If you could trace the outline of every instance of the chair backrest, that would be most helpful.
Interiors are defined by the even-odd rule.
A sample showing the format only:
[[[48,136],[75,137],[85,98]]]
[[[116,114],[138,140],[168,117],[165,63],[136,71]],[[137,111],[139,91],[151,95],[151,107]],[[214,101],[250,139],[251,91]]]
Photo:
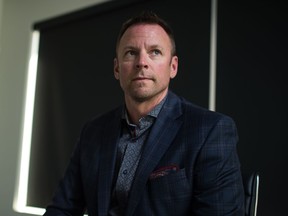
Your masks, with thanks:
[[[256,171],[253,172],[248,174],[242,174],[244,187],[245,193],[245,216],[256,216],[257,214],[258,201],[259,185],[259,179],[260,177],[258,172]]]

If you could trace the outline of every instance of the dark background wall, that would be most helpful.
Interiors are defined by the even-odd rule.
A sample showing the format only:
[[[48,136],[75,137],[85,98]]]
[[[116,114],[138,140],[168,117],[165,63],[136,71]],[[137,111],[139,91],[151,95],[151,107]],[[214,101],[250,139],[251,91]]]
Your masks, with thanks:
[[[57,184],[63,173],[82,126],[88,119],[122,103],[122,92],[113,76],[113,64],[115,41],[121,23],[128,17],[145,8],[152,9],[169,21],[175,32],[180,63],[178,76],[172,81],[171,88],[177,93],[182,95],[198,104],[208,108],[209,87],[210,27],[211,4],[210,0],[185,2],[153,0],[148,1],[113,1],[50,20],[46,20],[35,24],[34,28],[40,30],[39,60],[32,142],[28,205],[43,207],[48,203]],[[285,155],[287,151],[287,80],[285,72],[287,72],[287,23],[286,6],[276,1],[262,1],[258,3],[218,0],[217,65],[216,110],[232,116],[237,123],[240,137],[239,153],[244,173],[257,169],[260,173],[260,195],[258,215],[283,215],[287,210],[285,202],[287,176],[285,166],[287,162]]]
[[[288,180],[287,170],[288,160],[287,154],[288,150],[288,91],[287,66],[288,34],[287,30],[288,24],[287,6],[281,1],[237,1],[219,0],[218,5],[218,36],[217,75],[217,110],[232,115],[236,121],[238,126],[240,139],[239,146],[239,152],[244,170],[260,170],[260,191],[258,216],[281,215],[287,215],[288,209],[287,200],[288,188],[287,184]]]

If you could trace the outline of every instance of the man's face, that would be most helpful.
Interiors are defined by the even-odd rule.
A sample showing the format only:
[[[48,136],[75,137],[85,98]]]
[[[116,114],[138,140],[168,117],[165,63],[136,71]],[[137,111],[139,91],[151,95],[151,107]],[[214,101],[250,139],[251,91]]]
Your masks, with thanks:
[[[132,100],[140,102],[148,100],[160,98],[165,96],[167,92],[170,80],[176,76],[178,67],[178,58],[175,56],[171,57],[171,45],[170,38],[160,25],[153,24],[142,24],[129,27],[121,38],[117,52],[117,58],[114,59],[114,77],[119,80],[121,88],[123,89],[126,100]]]

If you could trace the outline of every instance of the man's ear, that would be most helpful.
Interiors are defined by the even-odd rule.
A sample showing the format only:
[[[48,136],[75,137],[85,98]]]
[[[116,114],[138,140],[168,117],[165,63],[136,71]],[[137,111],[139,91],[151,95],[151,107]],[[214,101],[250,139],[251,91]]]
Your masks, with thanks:
[[[170,78],[172,79],[177,75],[178,67],[178,58],[177,56],[173,56],[171,61],[170,70]]]
[[[119,66],[117,58],[114,58],[114,76],[118,81],[119,79]]]

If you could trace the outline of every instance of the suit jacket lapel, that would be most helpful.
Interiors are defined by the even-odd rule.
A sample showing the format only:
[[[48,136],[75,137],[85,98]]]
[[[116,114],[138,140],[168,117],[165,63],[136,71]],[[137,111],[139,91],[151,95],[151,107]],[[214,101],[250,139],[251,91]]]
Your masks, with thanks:
[[[168,96],[167,100],[158,116],[147,140],[144,147],[139,166],[136,173],[134,182],[130,191],[130,196],[127,209],[126,215],[132,215],[138,203],[145,188],[145,185],[151,173],[157,165],[160,160],[174,139],[179,129],[182,124],[182,120],[179,117],[182,113],[180,106],[179,99],[170,93]]]
[[[115,115],[115,118],[108,120],[106,125],[104,126],[107,133],[103,134],[103,140],[101,149],[99,166],[99,171],[98,176],[102,177],[97,179],[99,179],[98,187],[96,192],[98,197],[98,215],[107,215],[109,208],[111,197],[111,193],[113,185],[113,180],[115,168],[115,164],[117,151],[117,147],[118,139],[121,128],[121,109],[118,109]],[[96,184],[96,178],[95,181]]]

